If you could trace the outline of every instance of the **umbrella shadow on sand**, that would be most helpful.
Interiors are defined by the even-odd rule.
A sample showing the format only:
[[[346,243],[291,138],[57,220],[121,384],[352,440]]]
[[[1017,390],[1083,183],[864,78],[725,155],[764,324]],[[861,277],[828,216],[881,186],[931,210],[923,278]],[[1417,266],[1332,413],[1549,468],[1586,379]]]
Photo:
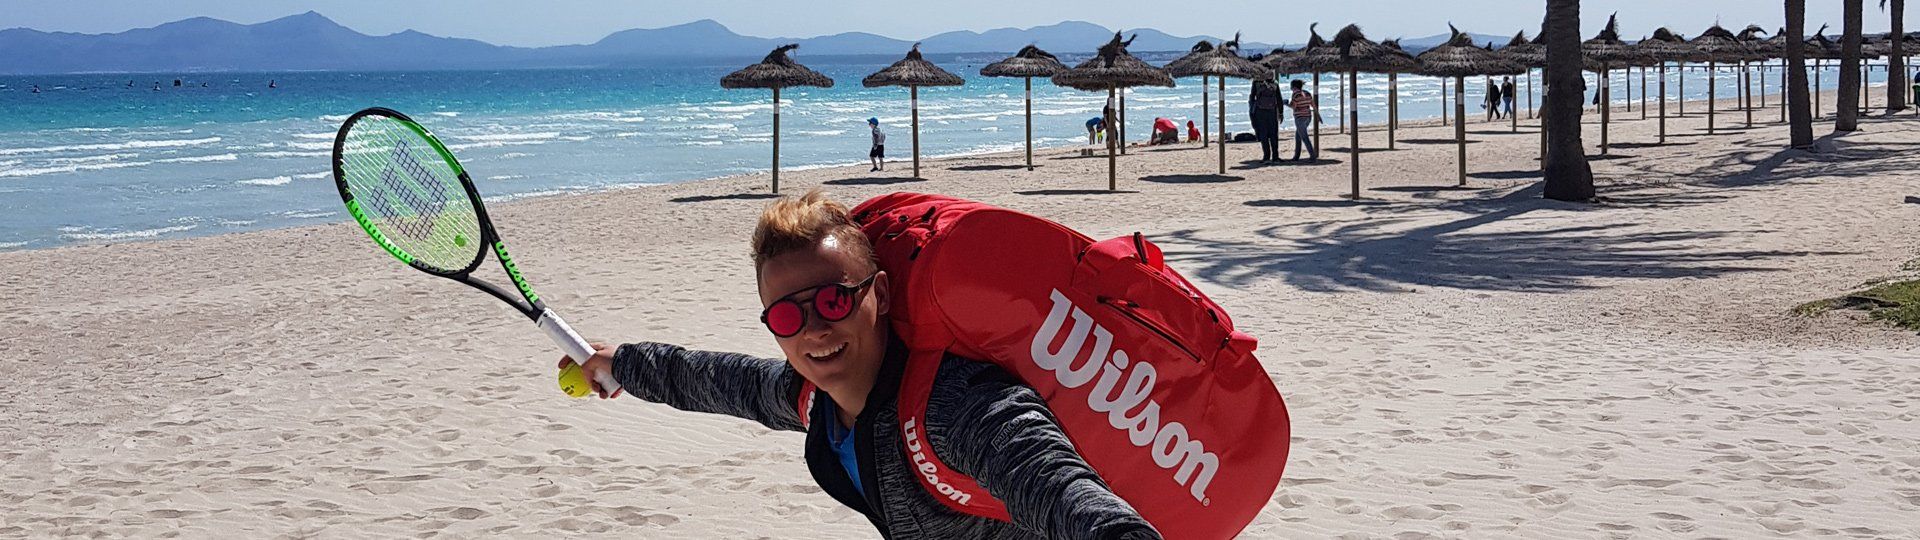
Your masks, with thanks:
[[[910,183],[926,182],[927,180],[923,178],[905,177],[864,177],[860,178],[847,178],[824,181],[823,184],[841,186],[874,185],[888,185]]]
[[[1042,190],[1020,191],[1015,193],[1020,195],[1035,196],[1076,195],[1102,195],[1125,194],[1134,194],[1138,191],[1122,190],[1086,189],[1054,189],[1052,190]]]
[[[1024,169],[1029,168],[1025,165],[1021,164],[1001,164],[997,165],[969,165],[949,167],[948,170],[957,171],[1002,171]],[[1035,165],[1034,168],[1040,167],[1040,165]]]
[[[1173,175],[1155,175],[1140,177],[1141,181],[1171,184],[1203,184],[1236,182],[1244,180],[1244,177],[1238,176],[1211,174],[1177,174]]]
[[[1531,292],[1557,292],[1598,288],[1602,279],[1624,277],[1679,279],[1776,270],[1756,261],[1813,255],[1832,255],[1836,252],[1713,249],[1700,241],[1740,236],[1744,231],[1663,231],[1642,229],[1633,224],[1569,224],[1523,230],[1485,230],[1481,227],[1541,209],[1606,210],[1540,199],[1537,185],[1499,197],[1408,208],[1402,205],[1367,207],[1368,217],[1263,227],[1250,238],[1223,238],[1202,230],[1182,230],[1152,238],[1165,249],[1168,260],[1177,261],[1199,278],[1233,287],[1248,286],[1274,275],[1303,290],[1322,292],[1349,291],[1403,292],[1414,287]],[[1393,214],[1437,208],[1461,212],[1465,217],[1438,222]],[[1254,200],[1249,206],[1291,206]]]
[[[668,202],[681,203],[693,203],[732,200],[761,200],[777,198],[781,195],[769,193],[736,193],[734,194],[712,195],[700,195],[681,197],[672,199]]]

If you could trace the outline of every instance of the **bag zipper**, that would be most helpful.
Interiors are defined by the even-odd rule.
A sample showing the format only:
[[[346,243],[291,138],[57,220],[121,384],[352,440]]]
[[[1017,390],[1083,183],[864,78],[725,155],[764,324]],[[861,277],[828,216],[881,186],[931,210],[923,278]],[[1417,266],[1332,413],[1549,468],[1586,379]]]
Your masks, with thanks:
[[[1202,362],[1200,356],[1175,337],[1172,333],[1154,322],[1133,312],[1132,308],[1139,308],[1138,304],[1127,300],[1102,296],[1097,298],[1098,302],[1113,309],[1129,319],[1146,328],[1183,353],[1190,359],[1196,362]]]

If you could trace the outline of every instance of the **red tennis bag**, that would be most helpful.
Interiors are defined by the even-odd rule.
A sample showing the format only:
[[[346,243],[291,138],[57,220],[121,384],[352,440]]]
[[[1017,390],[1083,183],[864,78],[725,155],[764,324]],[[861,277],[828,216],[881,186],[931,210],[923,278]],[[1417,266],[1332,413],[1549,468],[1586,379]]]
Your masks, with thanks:
[[[898,405],[905,448],[925,487],[953,510],[1008,521],[1006,507],[969,478],[953,471],[935,454],[922,433],[927,401],[939,362],[946,352],[998,365],[1039,391],[1079,452],[1120,496],[1168,538],[1229,538],[1241,531],[1267,503],[1280,479],[1289,449],[1289,418],[1277,388],[1252,353],[1257,340],[1235,330],[1227,313],[1164,263],[1161,250],[1137,234],[1098,242],[1054,222],[985,204],[936,195],[896,193],[867,200],[852,213],[873,244],[881,267],[891,275],[893,327],[913,352],[903,378]]]

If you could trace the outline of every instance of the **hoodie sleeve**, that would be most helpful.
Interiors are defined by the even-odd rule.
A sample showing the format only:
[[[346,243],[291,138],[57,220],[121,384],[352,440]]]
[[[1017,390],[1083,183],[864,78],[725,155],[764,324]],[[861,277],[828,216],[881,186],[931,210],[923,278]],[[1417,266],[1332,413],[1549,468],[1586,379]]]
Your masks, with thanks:
[[[689,411],[729,415],[757,422],[773,430],[805,431],[798,416],[796,401],[801,384],[801,378],[786,362],[740,354],[689,350],[678,346],[656,343],[637,343],[620,346],[613,357],[613,375],[627,392],[642,399]]]
[[[1005,504],[1016,525],[1050,539],[1158,539],[1161,535],[1124,500],[1115,494],[1077,452],[1042,399],[1032,389],[993,365],[949,358],[948,364],[962,363],[960,369],[944,369],[935,384],[928,407],[928,438],[938,456],[956,471],[969,476]]]

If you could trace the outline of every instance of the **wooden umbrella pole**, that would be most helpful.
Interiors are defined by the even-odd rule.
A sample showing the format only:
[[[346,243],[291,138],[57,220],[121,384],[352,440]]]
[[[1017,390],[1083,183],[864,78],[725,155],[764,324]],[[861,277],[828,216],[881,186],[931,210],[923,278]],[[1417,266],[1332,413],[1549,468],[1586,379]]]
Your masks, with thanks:
[[[920,149],[917,98],[917,86],[910,86],[910,103],[912,122],[912,134],[913,170],[914,178],[921,178],[920,171]]]
[[[1127,131],[1126,112],[1126,105],[1125,98],[1126,88],[1119,88],[1118,93],[1117,123],[1119,130],[1118,134],[1119,154],[1126,155],[1128,150],[1126,144]]]
[[[1710,135],[1714,133],[1716,125],[1715,118],[1717,107],[1717,87],[1715,83],[1715,77],[1717,70],[1717,66],[1715,62],[1710,61],[1708,69],[1709,78],[1709,93],[1708,130]]]
[[[1219,86],[1219,105],[1218,110],[1219,118],[1217,123],[1221,133],[1220,138],[1221,143],[1218,145],[1219,167],[1219,174],[1224,175],[1226,172],[1226,143],[1224,111],[1225,105],[1224,103],[1225,93],[1224,83],[1225,77],[1219,77],[1217,83]]]
[[[1745,92],[1745,105],[1743,108],[1745,112],[1745,127],[1751,129],[1753,125],[1753,101],[1752,74],[1748,63],[1743,61],[1741,65],[1742,70],[1741,75]]]
[[[1349,121],[1352,127],[1349,131],[1350,137],[1350,149],[1352,192],[1351,198],[1358,201],[1361,197],[1360,188],[1359,119],[1357,88],[1357,69],[1348,73],[1346,93],[1353,101],[1355,106],[1347,113],[1351,115]]]
[[[1389,73],[1389,118],[1388,123],[1389,143],[1388,148],[1391,150],[1396,148],[1397,128],[1398,121],[1397,110],[1398,101],[1397,96],[1397,73]]]
[[[1759,103],[1758,107],[1762,109],[1768,108],[1766,83],[1767,78],[1765,72],[1768,67],[1762,59],[1758,65],[1759,70],[1756,79],[1759,86],[1758,95]]]
[[[1789,104],[1787,87],[1789,78],[1789,70],[1783,59],[1783,64],[1780,70],[1780,88],[1783,95],[1778,99],[1781,123],[1787,123],[1787,119]]]
[[[1211,131],[1209,109],[1211,105],[1211,98],[1208,94],[1210,90],[1209,85],[1209,77],[1204,75],[1201,87],[1203,91],[1203,98],[1202,103],[1203,109],[1201,117],[1202,123],[1202,147],[1207,146]]]
[[[1340,90],[1339,111],[1339,127],[1340,133],[1346,133],[1349,127],[1346,116],[1347,110],[1347,93],[1344,88]],[[1349,84],[1336,73],[1336,79],[1340,80],[1343,87]]]
[[[771,89],[773,94],[773,129],[772,152],[772,167],[771,172],[773,193],[779,193],[779,160],[780,154],[779,150],[780,138],[780,90],[777,86]]]
[[[1535,118],[1535,106],[1533,84],[1532,69],[1528,69],[1526,74],[1527,92],[1528,98],[1527,102],[1529,114],[1529,119]]]
[[[1107,154],[1109,165],[1109,191],[1117,191],[1117,185],[1115,149],[1114,131],[1116,127],[1117,118],[1106,118],[1104,127],[1109,132],[1106,138]],[[1115,98],[1116,88],[1109,87],[1109,101]],[[1117,113],[1109,116],[1117,116]]]
[[[1823,67],[1820,59],[1815,59],[1813,68],[1814,74],[1813,107],[1812,117],[1818,120],[1822,115],[1822,79]]]
[[[1442,125],[1445,126],[1449,124],[1449,112],[1447,104],[1448,97],[1447,84],[1447,79],[1441,76],[1442,93],[1441,91],[1442,104],[1441,108],[1442,116]]]
[[[1625,100],[1626,112],[1632,112],[1634,102],[1632,81],[1631,76],[1632,66],[1626,68],[1626,76],[1625,83],[1623,87],[1626,93]]]
[[[1517,114],[1513,111],[1508,111],[1508,117],[1510,121],[1510,131],[1513,133],[1518,133]],[[1504,96],[1504,98],[1508,100],[1517,101],[1514,96]],[[1501,89],[1505,90],[1504,82]],[[1500,104],[1496,103],[1496,107]]]
[[[1466,186],[1466,169],[1465,122],[1456,122],[1454,126],[1455,130],[1458,151],[1457,162],[1458,175],[1457,180],[1457,185]],[[1464,118],[1465,111],[1464,102],[1464,77],[1456,77],[1455,94],[1455,107],[1456,115]]]
[[[1320,82],[1322,77],[1321,73],[1316,71],[1314,74],[1314,85],[1313,96],[1314,100],[1313,123],[1314,127],[1313,134],[1314,149],[1318,149],[1322,148],[1321,143],[1322,139],[1321,134],[1321,128],[1322,124],[1319,112],[1320,108],[1321,90]]]
[[[1601,96],[1600,100],[1602,128],[1601,132],[1600,155],[1609,155],[1609,128],[1611,104],[1610,85],[1610,70],[1604,64],[1600,77]]]
[[[1647,102],[1647,70],[1645,66],[1640,66],[1641,100],[1641,115],[1643,120],[1648,119]]]
[[[1539,141],[1540,145],[1539,154],[1539,161],[1541,165],[1541,170],[1544,174],[1547,167],[1546,159],[1548,147],[1548,124],[1543,117],[1540,126],[1540,134]],[[1547,75],[1547,69],[1541,68],[1542,78],[1545,79]]]
[[[1032,77],[1025,77],[1025,108],[1026,156],[1026,164],[1029,171],[1034,170],[1033,161],[1032,113]]]
[[[1667,132],[1666,128],[1667,110],[1667,94],[1666,83],[1667,79],[1666,68],[1666,63],[1662,62],[1659,66],[1659,90],[1660,94],[1659,101],[1659,144],[1664,145],[1666,141]]]
[[[1677,67],[1676,73],[1678,81],[1678,111],[1676,116],[1683,118],[1686,116],[1685,106],[1687,102],[1685,87],[1685,75],[1687,67],[1685,62],[1681,62]]]

